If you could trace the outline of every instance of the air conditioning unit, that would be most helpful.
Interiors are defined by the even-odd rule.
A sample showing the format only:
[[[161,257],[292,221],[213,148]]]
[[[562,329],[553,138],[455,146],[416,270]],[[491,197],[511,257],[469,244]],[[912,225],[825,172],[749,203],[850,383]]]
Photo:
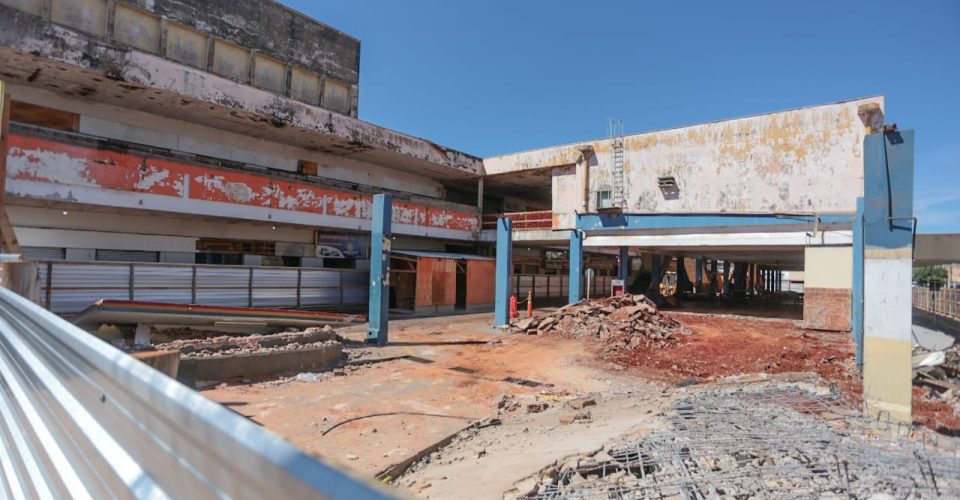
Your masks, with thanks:
[[[600,190],[595,193],[596,199],[596,206],[597,210],[601,210],[606,209],[613,208],[612,190]]]

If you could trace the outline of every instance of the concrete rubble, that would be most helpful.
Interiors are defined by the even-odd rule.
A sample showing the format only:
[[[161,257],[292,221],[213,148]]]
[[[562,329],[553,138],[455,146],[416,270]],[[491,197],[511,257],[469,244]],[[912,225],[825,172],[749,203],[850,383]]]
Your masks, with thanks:
[[[226,335],[210,338],[175,340],[168,343],[157,344],[152,347],[158,350],[177,350],[185,357],[199,357],[222,356],[246,353],[273,351],[281,351],[301,349],[314,344],[340,340],[334,329],[329,326],[308,328],[301,332],[287,332],[269,335],[230,336]]]
[[[663,347],[680,342],[681,338],[687,333],[678,322],[664,315],[660,314],[654,302],[642,294],[592,300],[586,300],[562,307],[556,311],[542,316],[536,316],[516,321],[512,325],[513,331],[520,333],[563,336],[594,339],[605,344],[604,355],[613,354],[621,350],[642,347]]]
[[[913,380],[915,391],[921,391],[921,403],[939,406],[947,405],[955,418],[960,418],[960,344],[956,344],[953,338],[940,332],[914,325]]]

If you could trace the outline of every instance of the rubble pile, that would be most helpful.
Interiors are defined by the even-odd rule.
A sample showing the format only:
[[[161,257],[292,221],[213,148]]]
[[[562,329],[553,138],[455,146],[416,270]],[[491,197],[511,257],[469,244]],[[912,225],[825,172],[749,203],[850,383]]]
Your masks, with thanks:
[[[926,388],[923,398],[930,402],[948,406],[952,411],[954,418],[960,418],[960,344],[955,343],[953,338],[941,332],[914,326],[913,334],[914,340],[913,356],[912,360],[914,384]]]
[[[186,339],[160,344],[152,346],[157,350],[174,350],[179,351],[183,357],[203,357],[218,356],[267,351],[295,350],[326,342],[341,340],[332,328],[328,325],[323,327],[312,327],[300,332],[289,332],[267,335],[231,336],[226,335],[212,338]]]
[[[624,349],[649,348],[662,348],[678,343],[681,335],[686,335],[685,331],[676,321],[659,313],[655,304],[644,295],[624,295],[624,296],[588,301],[583,301],[565,306],[553,313],[515,321],[512,326],[513,330],[518,333],[569,336],[576,338],[592,338],[606,344],[603,354],[608,355]]]

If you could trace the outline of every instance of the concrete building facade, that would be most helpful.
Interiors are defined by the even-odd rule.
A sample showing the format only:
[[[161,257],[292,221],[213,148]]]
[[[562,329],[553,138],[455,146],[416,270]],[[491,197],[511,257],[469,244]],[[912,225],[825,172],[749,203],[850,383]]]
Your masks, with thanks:
[[[412,248],[444,250],[446,242],[473,241],[479,229],[477,204],[449,194],[447,183],[478,178],[483,168],[478,158],[357,120],[360,41],[272,1],[229,2],[5,0],[1,2],[0,57],[12,109],[7,169],[8,212],[28,255],[76,260],[131,257],[166,262],[202,262],[200,254],[231,253],[228,263],[294,262],[321,267],[333,240],[350,240],[353,234],[364,247],[372,193],[389,192],[396,196],[394,232]],[[242,250],[249,242],[271,242],[256,252]],[[336,266],[363,266],[363,257]]]
[[[853,332],[867,376],[866,400],[882,411],[909,414],[909,340],[903,338],[905,312],[896,304],[909,290],[909,258],[912,211],[913,134],[884,126],[883,97],[873,97],[657,131],[611,137],[483,159],[358,119],[360,41],[270,0],[0,0],[0,77],[11,100],[5,176],[6,210],[27,258],[38,261],[115,261],[195,266],[181,271],[181,302],[208,296],[197,291],[197,265],[247,266],[228,279],[243,282],[233,293],[244,304],[302,305],[302,271],[281,277],[295,301],[254,293],[255,283],[282,279],[268,267],[354,269],[356,277],[311,274],[318,281],[337,280],[339,305],[345,304],[344,282],[364,283],[370,260],[385,262],[388,284],[390,261],[370,248],[435,252],[437,257],[417,253],[401,282],[380,300],[442,310],[497,304],[497,322],[504,322],[508,294],[562,302],[611,293],[614,278],[626,281],[629,289],[657,294],[666,289],[724,298],[782,291],[785,271],[804,275],[802,318],[807,328]],[[370,241],[375,194],[391,194],[388,241]],[[45,275],[48,307],[51,287],[62,285],[72,304],[81,307],[73,280],[96,279],[96,271],[54,276],[49,264]],[[112,293],[134,299],[139,272],[131,263],[129,271],[114,267]],[[228,278],[204,268],[213,283]],[[468,255],[497,256],[495,265]],[[145,270],[162,278],[165,267]],[[468,293],[471,282],[484,289]]]

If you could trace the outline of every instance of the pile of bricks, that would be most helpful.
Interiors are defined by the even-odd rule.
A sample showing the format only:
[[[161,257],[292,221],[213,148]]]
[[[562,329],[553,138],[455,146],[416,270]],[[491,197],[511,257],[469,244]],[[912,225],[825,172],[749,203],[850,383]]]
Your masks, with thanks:
[[[680,341],[680,336],[685,333],[682,327],[674,320],[659,313],[655,304],[644,295],[625,295],[620,297],[614,297],[590,301],[583,301],[565,306],[550,314],[515,321],[512,326],[515,332],[528,334],[553,335],[595,339],[605,344],[604,356],[623,349],[631,349],[640,347],[659,348],[670,346]]]

